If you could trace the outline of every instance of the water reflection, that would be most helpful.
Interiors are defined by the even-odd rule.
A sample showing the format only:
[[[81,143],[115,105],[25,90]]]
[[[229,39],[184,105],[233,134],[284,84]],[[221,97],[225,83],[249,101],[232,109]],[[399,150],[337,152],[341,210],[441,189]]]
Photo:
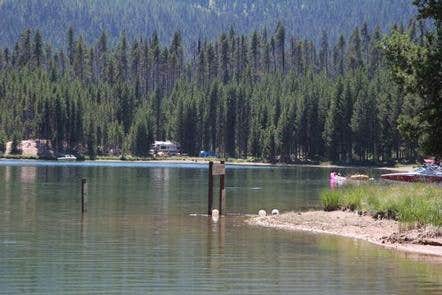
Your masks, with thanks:
[[[260,294],[296,292],[314,294],[396,293],[437,294],[442,288],[442,265],[411,260],[402,254],[386,250],[363,242],[326,236],[276,231],[245,226],[241,215],[222,217],[216,222],[201,215],[189,216],[190,213],[205,213],[207,209],[207,170],[203,167],[116,167],[44,166],[40,164],[30,167],[0,166],[0,293],[89,293],[93,292],[140,293],[247,293]],[[260,209],[298,210],[319,205],[318,194],[327,184],[328,169],[311,168],[253,169],[237,168],[227,171],[227,212],[232,213],[255,213]],[[83,176],[88,179],[89,200],[87,214],[81,215],[80,192],[80,180]]]

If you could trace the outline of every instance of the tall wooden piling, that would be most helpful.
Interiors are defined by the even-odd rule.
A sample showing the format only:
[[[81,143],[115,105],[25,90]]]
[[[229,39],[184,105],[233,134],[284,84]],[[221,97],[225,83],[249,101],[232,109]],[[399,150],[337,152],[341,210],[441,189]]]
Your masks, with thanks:
[[[210,216],[212,215],[213,197],[213,162],[211,161],[209,162],[208,181],[208,215]]]
[[[86,212],[87,210],[87,182],[85,178],[82,178],[81,183],[81,210],[82,214]]]
[[[219,205],[219,214],[221,215],[225,214],[225,169],[224,169],[224,173],[220,175],[220,188]],[[222,164],[224,168],[225,162],[224,161],[221,161],[221,166]]]
[[[209,173],[208,178],[209,176],[208,193],[208,215],[210,216],[212,215],[213,197],[213,176],[220,176],[220,180],[219,201],[219,214],[222,215],[225,207],[225,162],[221,161],[220,163],[209,162]]]

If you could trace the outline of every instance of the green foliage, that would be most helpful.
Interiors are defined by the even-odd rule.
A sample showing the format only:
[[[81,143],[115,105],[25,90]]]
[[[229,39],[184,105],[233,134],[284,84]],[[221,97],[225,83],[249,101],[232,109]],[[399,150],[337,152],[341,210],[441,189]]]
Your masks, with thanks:
[[[352,190],[350,190],[345,193],[342,197],[340,201],[340,205],[345,208],[352,210],[360,209],[362,205],[362,201],[366,192],[362,189],[355,188]]]
[[[341,207],[340,200],[340,194],[338,191],[332,190],[326,190],[322,192],[321,193],[321,200],[323,207],[325,211],[333,211],[337,210]]]
[[[67,33],[66,52],[45,41],[39,31],[25,29],[13,50],[6,48],[0,50],[0,127],[10,139],[16,131],[25,139],[32,138],[49,139],[57,152],[87,153],[92,158],[101,155],[147,156],[152,140],[174,140],[180,144],[183,154],[196,155],[202,150],[214,151],[223,156],[262,159],[272,162],[288,162],[327,158],[337,162],[366,161],[378,162],[404,159],[413,160],[419,156],[420,141],[415,142],[412,136],[417,111],[422,108],[423,100],[404,95],[403,89],[391,82],[391,76],[383,65],[384,55],[375,47],[382,36],[379,30],[371,32],[368,25],[354,29],[349,41],[342,35],[336,44],[325,37],[318,48],[312,40],[304,40],[290,36],[281,21],[272,34],[266,30],[243,36],[230,29],[213,41],[198,42],[191,58],[185,58],[184,52],[190,50],[184,44],[180,33],[175,33],[170,46],[162,45],[156,32],[148,39],[133,39],[122,33],[117,44],[112,45],[105,32],[97,40],[90,42],[71,28]]]
[[[442,157],[442,56],[442,4],[438,1],[415,0],[414,3],[419,9],[419,18],[424,19],[432,24],[429,32],[421,38],[419,44],[406,34],[398,32],[393,32],[392,35],[384,39],[383,48],[393,76],[398,84],[405,88],[409,94],[418,95],[423,99],[423,107],[421,110],[420,123],[420,132],[424,134],[425,141],[423,145],[427,153],[437,156]]]
[[[410,91],[417,89],[416,70],[416,66],[422,62],[422,57],[424,53],[425,49],[412,41],[408,34],[398,32],[393,30],[392,34],[385,38],[382,43],[382,47],[388,63],[393,74],[393,77],[397,83],[405,86]]]
[[[149,151],[153,142],[154,135],[153,132],[153,125],[150,112],[144,107],[139,110],[136,116],[135,121],[130,131],[130,145],[132,154],[138,156],[144,157],[149,155]]]
[[[21,153],[20,146],[21,140],[20,135],[16,132],[15,131],[12,137],[11,150],[11,154],[16,155]]]
[[[6,148],[7,139],[6,137],[6,133],[4,131],[0,130],[0,152],[4,152]]]
[[[237,32],[250,33],[255,29],[274,26],[279,20],[292,30],[285,33],[295,34],[300,37],[317,36],[318,42],[324,28],[330,29],[329,36],[330,40],[336,40],[341,33],[350,34],[354,26],[361,25],[361,14],[372,28],[378,24],[384,30],[396,23],[406,23],[415,12],[409,0],[386,1],[382,0],[361,1],[357,0],[334,0],[332,6],[328,0],[313,1],[307,0],[291,0],[270,2],[263,0],[154,0],[146,1],[94,0],[82,1],[80,6],[77,0],[29,0],[25,1],[3,0],[0,5],[0,45],[13,45],[20,32],[31,26],[40,27],[44,35],[59,48],[64,47],[65,33],[71,25],[89,41],[99,37],[102,29],[109,32],[108,38],[111,43],[116,43],[122,31],[126,31],[129,40],[141,36],[148,36],[157,31],[161,42],[171,42],[176,31],[180,30],[187,44],[194,42],[199,38],[212,39],[220,35],[224,28],[234,27]],[[279,37],[285,31],[280,28]]]
[[[370,212],[374,217],[382,217],[396,219],[403,223],[412,224],[416,223],[421,225],[430,224],[437,226],[442,226],[442,216],[440,213],[442,209],[442,188],[426,184],[404,184],[402,185],[382,186],[366,185],[347,187],[336,190],[326,190],[321,193],[321,200],[325,211],[331,211],[341,209],[346,209]]]
[[[95,160],[97,156],[97,132],[95,122],[91,120],[88,127],[87,134],[87,153],[89,157],[90,160]]]
[[[420,118],[418,116],[412,117],[404,114],[399,116],[398,121],[398,129],[407,146],[407,150],[408,158],[412,159],[416,157],[416,148],[418,147],[419,139],[422,129],[421,125],[422,125]]]
[[[273,127],[269,127],[265,134],[264,144],[263,149],[263,153],[262,158],[271,163],[275,163],[276,161],[276,149],[275,132]]]
[[[345,110],[343,103],[343,88],[342,81],[339,80],[336,87],[336,92],[330,103],[330,107],[327,113],[324,129],[323,137],[328,151],[329,158],[334,161],[339,160],[339,155],[343,153],[341,153],[343,141],[345,136],[344,131],[344,127],[349,125],[351,123],[347,120],[350,118],[345,118],[343,113]]]

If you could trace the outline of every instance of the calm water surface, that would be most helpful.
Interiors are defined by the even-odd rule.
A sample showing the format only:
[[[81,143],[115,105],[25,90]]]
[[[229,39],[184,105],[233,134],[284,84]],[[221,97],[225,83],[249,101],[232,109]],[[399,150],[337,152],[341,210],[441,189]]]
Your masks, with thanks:
[[[319,192],[328,185],[327,176],[330,171],[322,168],[309,168],[229,167],[227,178],[227,209],[232,215],[213,223],[203,216],[191,216],[195,213],[205,213],[207,209],[207,165],[120,163],[70,163],[19,161],[0,161],[0,293],[61,293],[65,294],[116,293],[179,293],[183,294],[208,293],[287,294],[291,293],[320,294],[442,294],[442,264],[427,257],[394,252],[357,240],[297,232],[293,233],[252,227],[243,224],[244,214],[254,214],[260,209],[301,210],[320,207]],[[84,176],[88,181],[89,196],[88,213],[82,218],[80,211],[80,180]]]

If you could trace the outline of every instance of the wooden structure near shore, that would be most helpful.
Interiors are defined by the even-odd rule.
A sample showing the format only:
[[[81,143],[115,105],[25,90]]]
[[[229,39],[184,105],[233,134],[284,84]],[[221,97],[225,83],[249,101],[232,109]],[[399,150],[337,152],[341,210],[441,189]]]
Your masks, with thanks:
[[[225,215],[225,201],[226,197],[225,188],[225,164],[224,160],[219,163],[215,163],[211,161],[209,162],[208,181],[208,215],[210,216],[212,215],[213,199],[213,192],[214,176],[220,176],[219,199],[219,215]]]

